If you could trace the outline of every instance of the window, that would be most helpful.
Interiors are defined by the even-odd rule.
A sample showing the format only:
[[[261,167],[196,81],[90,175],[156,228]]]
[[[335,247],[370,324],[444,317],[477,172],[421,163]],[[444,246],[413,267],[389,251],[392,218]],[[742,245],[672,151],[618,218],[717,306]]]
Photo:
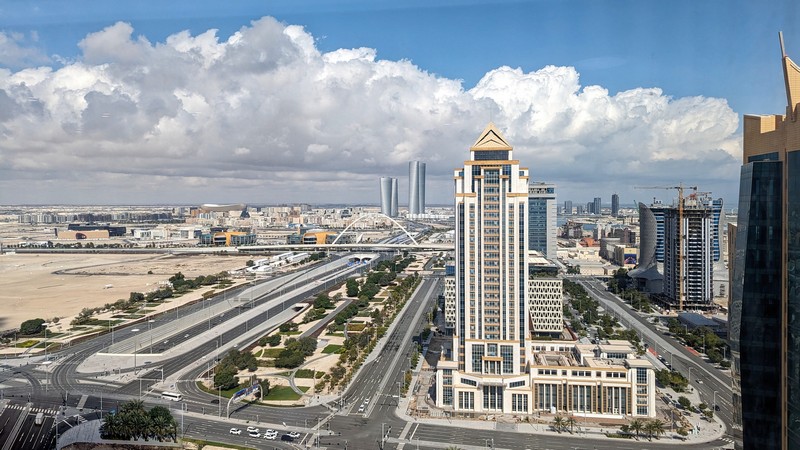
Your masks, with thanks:
[[[459,399],[459,403],[458,407],[462,410],[474,410],[474,392],[459,392],[458,395]]]
[[[509,384],[509,388],[523,387],[526,383],[527,382],[523,380],[521,381],[516,381],[512,382]]]
[[[483,386],[483,410],[502,410],[503,406],[502,390],[502,386]]]
[[[477,381],[465,378],[461,378],[460,381],[463,385],[464,384],[472,386],[477,386]]]
[[[647,384],[647,369],[645,368],[637,368],[636,371],[637,371],[636,376],[636,382],[639,384]]]
[[[453,402],[453,388],[451,387],[444,387],[443,390],[443,404],[448,406],[452,406]]]
[[[528,413],[528,395],[524,394],[512,394],[512,412],[519,412]]]
[[[484,346],[481,344],[472,344],[472,372],[482,372],[482,358],[484,354]]]
[[[509,345],[500,345],[501,355],[503,359],[502,366],[502,370],[503,374],[509,374],[513,373],[513,346]]]

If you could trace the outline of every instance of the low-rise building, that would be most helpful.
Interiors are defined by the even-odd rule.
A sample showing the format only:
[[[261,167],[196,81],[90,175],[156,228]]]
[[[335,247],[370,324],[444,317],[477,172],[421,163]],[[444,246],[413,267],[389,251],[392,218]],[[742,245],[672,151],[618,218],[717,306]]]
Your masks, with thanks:
[[[637,356],[635,348],[626,341],[610,340],[600,344],[583,344],[573,341],[527,341],[529,353],[532,357],[528,363],[526,372],[518,375],[502,375],[506,358],[500,344],[487,344],[485,354],[470,355],[481,360],[482,373],[465,373],[459,370],[457,361],[444,359],[439,361],[437,368],[437,407],[457,413],[489,413],[532,414],[536,413],[567,414],[596,418],[651,418],[656,416],[655,399],[655,375],[652,364],[645,358]]]

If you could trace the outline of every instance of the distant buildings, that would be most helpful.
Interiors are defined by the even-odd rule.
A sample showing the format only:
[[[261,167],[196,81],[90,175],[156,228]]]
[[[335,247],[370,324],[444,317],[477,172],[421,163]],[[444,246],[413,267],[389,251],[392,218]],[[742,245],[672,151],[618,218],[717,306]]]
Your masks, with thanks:
[[[611,202],[611,215],[616,218],[619,214],[619,195],[615,193],[612,195]]]
[[[592,205],[589,212],[593,214],[599,215],[602,214],[601,198],[596,196],[593,200]]]
[[[563,213],[566,215],[572,215],[573,213],[573,205],[572,201],[568,201],[570,200],[564,202],[564,209]]]
[[[398,213],[398,183],[396,178],[386,177],[381,177],[380,180],[381,208],[381,213],[390,217],[397,217]]]
[[[784,52],[782,60],[787,101],[786,114],[765,116],[744,115],[743,124],[743,165],[741,170],[737,233],[729,248],[732,253],[733,272],[731,291],[729,340],[733,359],[732,374],[734,436],[745,449],[800,449],[800,68]]]
[[[411,216],[416,215],[425,214],[425,178],[426,164],[418,161],[413,161],[409,163],[409,208],[408,212]]]
[[[557,259],[557,218],[555,185],[544,183],[531,183],[528,189],[528,209],[529,213],[528,228],[529,250],[534,250],[539,252],[549,259],[553,260]]]

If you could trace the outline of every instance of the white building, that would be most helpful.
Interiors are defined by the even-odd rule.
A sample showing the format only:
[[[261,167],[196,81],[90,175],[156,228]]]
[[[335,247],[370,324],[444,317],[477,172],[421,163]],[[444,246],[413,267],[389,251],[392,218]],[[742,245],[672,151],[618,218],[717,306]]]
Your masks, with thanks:
[[[436,403],[438,407],[456,412],[530,414],[536,411],[578,413],[588,415],[639,416],[654,417],[654,373],[648,361],[636,358],[632,347],[614,342],[605,346],[585,345],[572,342],[531,340],[532,324],[530,293],[540,285],[547,290],[548,309],[557,297],[554,286],[549,282],[529,284],[528,237],[528,170],[520,167],[512,155],[512,148],[491,122],[470,149],[470,159],[455,174],[455,294],[454,298],[455,324],[450,352],[445,351],[437,365],[436,380]]]
[[[456,314],[456,305],[455,280],[455,276],[448,276],[444,278],[444,289],[443,293],[444,299],[444,307],[445,329],[446,334],[451,335],[453,334],[455,328]]]
[[[656,416],[655,399],[655,375],[652,364],[646,359],[637,357],[634,349],[627,341],[608,341],[600,345],[560,341],[528,341],[526,347],[531,360],[525,372],[510,377],[479,375],[458,371],[456,361],[440,361],[436,376],[443,393],[450,391],[453,397],[438,395],[436,401],[438,407],[458,413],[475,413],[498,412],[517,414],[551,413],[597,418],[652,418]],[[489,354],[497,349],[488,344]]]
[[[563,284],[562,279],[555,277],[531,277],[528,284],[529,298],[529,306],[531,322],[531,333],[541,333],[560,334],[563,330]]]

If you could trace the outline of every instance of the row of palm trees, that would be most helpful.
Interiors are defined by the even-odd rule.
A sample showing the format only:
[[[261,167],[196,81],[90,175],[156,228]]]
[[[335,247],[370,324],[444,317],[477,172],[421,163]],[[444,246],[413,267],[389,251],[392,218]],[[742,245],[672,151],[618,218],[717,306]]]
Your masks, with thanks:
[[[161,406],[156,406],[148,411],[144,409],[144,402],[140,400],[131,400],[120,405],[118,412],[107,414],[100,429],[101,435],[104,439],[125,440],[134,440],[141,439],[148,440],[152,439],[160,441],[168,440],[177,441],[177,423],[168,408]]]
[[[643,434],[650,440],[654,437],[657,439],[666,432],[665,427],[666,423],[658,419],[649,420],[635,419],[629,423],[621,426],[620,431],[626,434],[635,434],[636,438]]]
[[[620,431],[625,434],[635,434],[636,438],[644,434],[650,441],[654,437],[657,439],[667,431],[665,429],[666,423],[658,419],[650,420],[635,419],[629,423],[621,426]],[[578,423],[576,419],[572,416],[565,417],[558,415],[552,421],[552,428],[559,433],[565,431],[569,431],[571,435]]]

